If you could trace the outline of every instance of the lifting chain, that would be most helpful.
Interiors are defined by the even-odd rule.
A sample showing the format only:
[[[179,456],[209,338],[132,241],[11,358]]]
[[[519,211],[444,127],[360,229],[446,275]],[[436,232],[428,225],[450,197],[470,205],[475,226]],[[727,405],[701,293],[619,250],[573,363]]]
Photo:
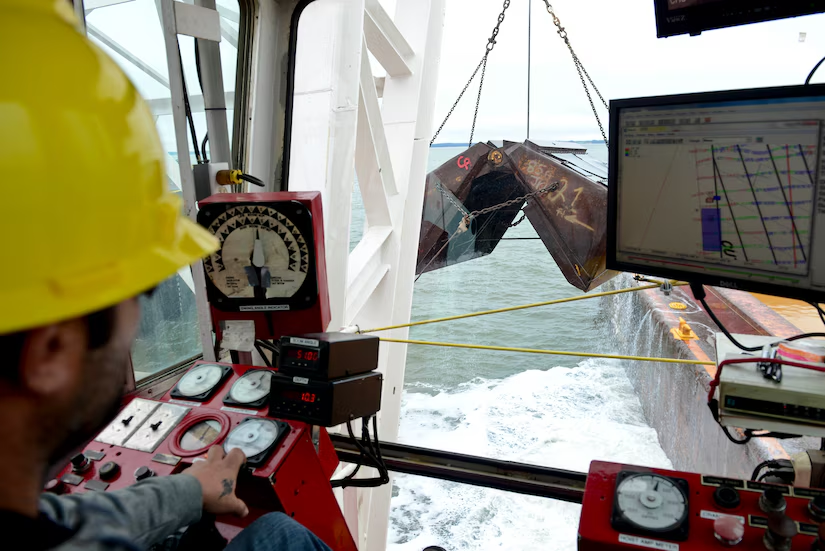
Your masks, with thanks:
[[[466,217],[470,215],[470,212],[459,202],[455,199],[452,193],[447,193],[444,189],[438,180],[435,185],[438,190],[442,195],[444,197]]]
[[[496,44],[496,39],[500,31],[500,27],[505,18],[505,12],[510,7],[511,0],[504,0],[502,10],[498,17],[496,26],[494,28],[486,46],[484,55],[474,70],[469,79],[443,121],[435,133],[430,143],[431,147],[451,116],[472,82],[481,69],[482,73],[473,121],[473,126],[470,138],[470,145],[472,145],[472,139],[479,108],[479,106],[488,56],[493,50]]]
[[[512,228],[517,226],[521,224],[526,218],[526,213],[522,210],[521,212],[522,216],[516,221],[510,224],[509,227]]]
[[[501,209],[526,201],[537,196],[557,190],[559,187],[559,182],[555,182],[547,186],[534,191],[523,196],[494,205],[486,208],[471,212],[467,215],[465,215],[465,225],[469,228],[469,222],[476,217],[494,212]]]
[[[609,109],[608,103],[606,102],[571,45],[567,32],[561,23],[552,6],[548,0],[544,0],[547,11],[551,16],[554,24],[557,28],[557,32],[564,41],[570,52],[580,79],[603,138],[606,145],[609,150],[609,144],[605,130],[599,116],[589,89],[585,81],[585,77],[606,109]]]

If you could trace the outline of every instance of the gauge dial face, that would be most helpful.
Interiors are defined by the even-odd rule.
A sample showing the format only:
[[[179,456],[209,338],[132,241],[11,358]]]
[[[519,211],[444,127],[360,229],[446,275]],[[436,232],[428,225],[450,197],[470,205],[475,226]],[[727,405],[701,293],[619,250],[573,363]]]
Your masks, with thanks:
[[[306,279],[309,269],[309,250],[305,237],[293,221],[277,210],[266,206],[241,205],[227,209],[207,227],[221,241],[221,248],[204,262],[207,275],[214,284],[226,297],[253,299],[289,298],[297,293]]]
[[[256,402],[269,395],[272,375],[272,372],[265,370],[253,370],[246,373],[235,382],[232,386],[229,393],[229,398],[238,403],[245,404]]]
[[[203,364],[196,367],[183,376],[178,383],[176,387],[177,392],[182,396],[191,397],[197,396],[208,392],[220,382],[223,374],[223,370],[221,366],[209,364]]]
[[[182,436],[179,443],[180,448],[186,451],[190,451],[199,450],[211,445],[217,439],[221,432],[222,426],[219,421],[212,419],[208,419],[198,423],[187,429]]]
[[[617,488],[617,505],[620,511],[629,522],[641,529],[655,531],[667,531],[677,529],[684,520],[687,514],[687,500],[683,491],[676,483],[665,477],[654,474],[639,474],[630,476],[621,481]]]
[[[277,440],[281,429],[274,421],[263,419],[249,419],[239,425],[231,431],[224,442],[224,449],[227,453],[233,449],[238,448],[242,450],[248,459],[264,452],[272,446]]]

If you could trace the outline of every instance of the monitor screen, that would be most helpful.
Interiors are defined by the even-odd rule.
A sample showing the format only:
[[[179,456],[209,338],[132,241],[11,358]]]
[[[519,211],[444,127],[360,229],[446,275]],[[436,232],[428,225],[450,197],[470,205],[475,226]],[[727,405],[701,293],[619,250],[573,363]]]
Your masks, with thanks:
[[[811,14],[825,11],[825,0],[655,0],[655,6],[658,37],[666,37],[683,34],[695,35],[708,30]]]
[[[816,216],[825,212],[825,171],[822,166],[825,85],[818,85],[611,101],[610,109],[611,138],[608,215],[608,268],[811,300],[825,300],[825,217],[818,221]]]

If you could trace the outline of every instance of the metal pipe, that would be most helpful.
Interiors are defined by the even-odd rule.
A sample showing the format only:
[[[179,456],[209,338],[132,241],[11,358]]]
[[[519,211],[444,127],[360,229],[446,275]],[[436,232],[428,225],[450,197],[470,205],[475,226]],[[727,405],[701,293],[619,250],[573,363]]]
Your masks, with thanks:
[[[451,481],[575,503],[582,503],[587,475],[583,473],[461,454],[392,443],[380,443],[380,450],[387,468],[392,471],[423,476]],[[358,462],[360,455],[358,449],[351,439],[337,434],[329,434],[340,460],[351,463]]]
[[[197,43],[200,68],[201,85],[203,94],[209,141],[210,161],[220,163],[230,163],[230,169],[232,164],[227,119],[227,114],[220,53],[220,44],[209,40],[196,39]],[[196,0],[195,4],[209,9],[216,10],[216,0]],[[195,149],[201,144],[194,144]]]

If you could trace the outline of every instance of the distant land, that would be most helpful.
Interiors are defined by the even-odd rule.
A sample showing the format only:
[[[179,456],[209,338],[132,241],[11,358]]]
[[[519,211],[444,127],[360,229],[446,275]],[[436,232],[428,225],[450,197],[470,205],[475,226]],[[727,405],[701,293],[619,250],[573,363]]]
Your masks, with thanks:
[[[455,147],[467,147],[467,142],[444,142],[442,143],[438,143],[431,145],[432,148]],[[548,140],[550,141],[571,142],[573,143],[586,144],[603,143],[603,140]]]

